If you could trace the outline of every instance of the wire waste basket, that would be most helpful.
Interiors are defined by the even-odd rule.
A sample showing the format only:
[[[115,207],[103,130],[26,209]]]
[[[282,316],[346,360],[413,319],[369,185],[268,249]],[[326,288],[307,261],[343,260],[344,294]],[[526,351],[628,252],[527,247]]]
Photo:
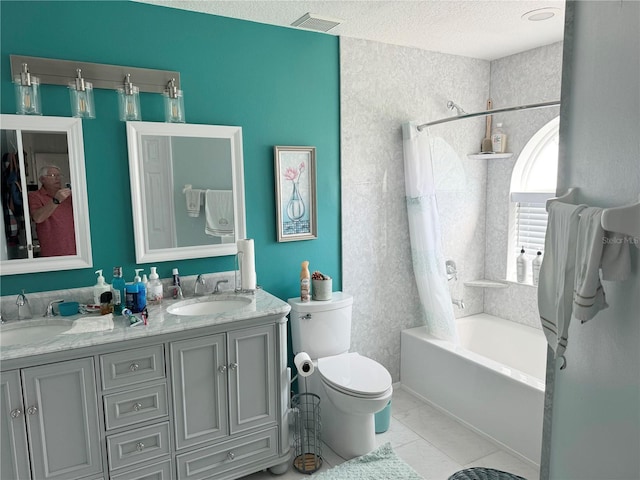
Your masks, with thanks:
[[[320,437],[321,427],[320,402],[320,397],[312,393],[302,393],[293,396],[292,401],[292,407],[294,419],[294,448],[295,454],[293,465],[300,473],[310,474],[318,470],[322,465],[322,450]]]

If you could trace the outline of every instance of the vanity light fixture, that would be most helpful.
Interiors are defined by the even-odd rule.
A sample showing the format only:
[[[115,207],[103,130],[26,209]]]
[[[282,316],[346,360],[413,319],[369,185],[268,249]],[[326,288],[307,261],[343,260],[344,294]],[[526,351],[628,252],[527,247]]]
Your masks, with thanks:
[[[185,123],[183,92],[177,88],[174,77],[168,83],[164,93],[163,91],[164,100],[165,122],[170,123]]]
[[[39,87],[40,83],[40,79],[30,74],[27,63],[22,63],[20,73],[14,77],[14,81],[16,100],[16,113],[24,115],[42,115]]]
[[[128,72],[125,78],[123,86],[117,89],[119,108],[119,117],[121,121],[140,121],[141,119],[139,88],[132,83],[130,78],[131,76]]]
[[[93,92],[93,84],[87,81],[82,77],[82,73],[79,67],[76,71],[77,75],[74,81],[68,84],[70,94],[71,108],[73,117],[91,119],[95,119],[95,110]]]

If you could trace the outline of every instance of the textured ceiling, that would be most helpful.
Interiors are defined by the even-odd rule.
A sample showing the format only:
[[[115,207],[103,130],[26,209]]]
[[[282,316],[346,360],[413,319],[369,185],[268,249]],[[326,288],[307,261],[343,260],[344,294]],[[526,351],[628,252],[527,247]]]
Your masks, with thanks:
[[[140,2],[289,27],[293,22],[307,13],[340,19],[342,23],[326,34],[357,38],[488,60],[499,58],[563,40],[564,0],[472,0],[372,1],[368,0],[348,1],[334,0],[330,1],[214,0],[136,0]],[[533,22],[522,18],[522,14],[545,7],[554,8],[557,14],[549,20]]]

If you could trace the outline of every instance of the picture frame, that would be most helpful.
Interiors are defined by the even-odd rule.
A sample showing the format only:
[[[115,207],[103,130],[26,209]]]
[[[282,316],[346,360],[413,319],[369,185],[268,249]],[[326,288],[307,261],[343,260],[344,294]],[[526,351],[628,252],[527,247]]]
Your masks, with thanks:
[[[316,187],[316,148],[311,146],[274,146],[274,163],[276,194],[277,241],[282,242],[317,239],[317,210]]]

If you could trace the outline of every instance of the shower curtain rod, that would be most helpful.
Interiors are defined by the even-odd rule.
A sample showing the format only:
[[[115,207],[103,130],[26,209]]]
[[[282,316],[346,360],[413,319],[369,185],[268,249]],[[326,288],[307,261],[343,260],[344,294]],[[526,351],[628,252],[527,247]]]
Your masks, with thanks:
[[[498,113],[522,110],[534,109],[551,107],[560,105],[560,100],[552,101],[539,103],[522,105],[478,112],[459,115],[438,120],[422,124],[416,127],[419,132],[420,131],[427,127],[456,120],[492,115]]]

